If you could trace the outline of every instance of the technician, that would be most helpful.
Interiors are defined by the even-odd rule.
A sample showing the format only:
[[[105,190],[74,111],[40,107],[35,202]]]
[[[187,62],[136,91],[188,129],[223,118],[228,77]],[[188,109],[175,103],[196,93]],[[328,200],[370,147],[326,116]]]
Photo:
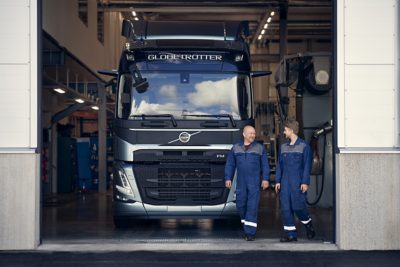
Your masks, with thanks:
[[[270,170],[265,149],[263,145],[255,141],[256,132],[253,126],[246,126],[243,130],[243,141],[240,142],[234,145],[228,155],[225,170],[225,186],[230,189],[232,185],[232,179],[237,169],[236,182],[236,206],[239,212],[244,231],[244,237],[246,241],[254,241],[257,227],[257,217],[260,194],[260,182],[262,177],[261,187],[264,190],[269,187],[269,174]]]
[[[306,194],[310,181],[310,176],[312,160],[312,154],[310,146],[302,139],[298,137],[299,125],[297,121],[293,120],[287,120],[284,125],[284,135],[289,141],[281,145],[278,160],[276,175],[276,181],[275,190],[279,195],[281,212],[283,222],[284,236],[279,240],[282,242],[290,242],[297,241],[297,232],[294,220],[294,212],[306,229],[308,239],[314,238],[315,234],[311,218],[308,213],[306,201]]]

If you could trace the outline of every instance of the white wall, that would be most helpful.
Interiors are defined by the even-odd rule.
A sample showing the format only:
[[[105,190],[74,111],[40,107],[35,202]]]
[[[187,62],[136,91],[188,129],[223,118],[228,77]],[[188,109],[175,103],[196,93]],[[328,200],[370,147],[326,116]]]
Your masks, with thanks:
[[[38,90],[37,85],[37,26],[37,0],[1,0],[0,5],[0,90],[0,195],[0,250],[7,249],[35,249],[39,243],[39,228],[40,224],[39,207],[39,173],[40,155],[34,151],[37,147],[37,130],[38,126],[37,101]]]
[[[37,148],[37,40],[37,22],[36,1],[23,0],[7,1],[0,1],[0,34],[1,38],[0,47],[0,125],[2,125],[0,132],[0,151],[20,149],[27,150]]]
[[[338,5],[337,45],[338,77],[338,143],[339,147],[344,149],[361,148],[365,150],[400,148],[399,142],[398,121],[399,117],[398,108],[399,101],[398,68],[398,31],[397,27],[398,21],[398,1],[394,0],[377,1],[373,0],[339,0]]]

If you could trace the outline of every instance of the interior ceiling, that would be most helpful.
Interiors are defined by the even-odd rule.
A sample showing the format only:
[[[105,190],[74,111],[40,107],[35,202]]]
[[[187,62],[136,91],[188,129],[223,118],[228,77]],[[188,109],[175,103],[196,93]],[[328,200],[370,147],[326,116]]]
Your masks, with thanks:
[[[280,21],[287,9],[287,42],[295,42],[305,40],[313,40],[330,42],[331,38],[332,18],[332,0],[277,0],[273,1],[251,0],[247,1],[233,0],[187,0],[183,1],[169,0],[97,0],[99,8],[106,12],[120,12],[125,19],[134,19],[132,11],[136,12],[137,17],[141,20],[152,21],[183,21],[187,20],[202,21],[249,21],[249,43],[263,46],[268,42],[277,42],[281,41],[280,26]],[[65,57],[65,68],[58,68],[50,65],[45,68],[44,73],[52,77],[57,77],[57,81],[64,82],[68,80],[72,82],[78,78],[72,73],[79,73],[79,80],[98,82],[98,77],[77,63],[68,53]],[[44,51],[61,51],[56,43],[47,37],[43,43]],[[262,39],[258,40],[259,35],[272,11],[275,12]],[[278,62],[280,55],[263,55],[262,61]],[[44,79],[43,84],[51,89],[55,86],[54,81],[48,82]],[[257,55],[253,55],[252,59],[255,60]],[[70,76],[68,79],[65,75]]]
[[[276,41],[280,39],[279,30],[280,11],[287,7],[287,19],[288,41],[295,40],[313,39],[318,40],[331,40],[332,4],[332,0],[320,0],[316,1],[308,0],[293,0],[285,1],[279,0],[271,1],[251,0],[247,1],[231,0],[221,0],[217,1],[197,0],[173,1],[165,0],[100,0],[99,5],[103,8],[105,12],[121,12],[124,18],[133,19],[132,11],[135,11],[139,19],[146,20],[168,21],[173,20],[183,21],[187,20],[224,21],[248,21],[250,32],[250,42],[256,43],[268,40]],[[263,39],[259,40],[257,38],[266,20],[269,16],[271,11],[275,12]]]

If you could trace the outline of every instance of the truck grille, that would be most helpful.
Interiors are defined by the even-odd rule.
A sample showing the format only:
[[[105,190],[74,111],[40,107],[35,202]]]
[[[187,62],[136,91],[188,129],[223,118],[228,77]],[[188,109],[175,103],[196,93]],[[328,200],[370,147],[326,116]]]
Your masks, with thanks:
[[[211,186],[211,168],[159,168],[158,171],[158,186],[161,187],[196,187]]]
[[[203,164],[193,165],[189,167],[183,167],[177,164],[139,164],[134,167],[135,176],[142,198],[145,203],[156,205],[215,205],[225,203],[227,197],[228,191],[224,189],[224,164],[211,164],[207,165]]]

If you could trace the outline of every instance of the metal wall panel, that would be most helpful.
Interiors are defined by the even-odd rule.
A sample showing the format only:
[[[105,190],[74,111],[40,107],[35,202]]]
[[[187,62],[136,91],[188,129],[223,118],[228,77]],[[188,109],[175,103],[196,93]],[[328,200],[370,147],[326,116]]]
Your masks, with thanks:
[[[30,14],[29,1],[25,0],[17,0],[15,1],[0,1],[0,34],[1,38],[0,47],[0,64],[25,64],[29,63],[29,54],[30,42],[29,36],[30,30]]]
[[[399,148],[398,128],[398,107],[399,103],[398,92],[397,53],[398,55],[397,20],[398,2],[394,0],[375,1],[371,0],[344,0],[337,3],[337,63],[338,141],[338,147],[346,150],[361,149],[372,152],[376,149],[386,149],[390,150]]]
[[[0,132],[0,152],[5,150],[8,152],[13,149],[31,149],[37,147],[37,70],[37,18],[36,1],[20,0],[14,1],[0,1],[0,36],[2,36],[0,44],[0,123],[2,126]]]
[[[368,148],[381,147],[394,147],[394,113],[395,113],[393,100],[395,95],[393,65],[345,65],[345,91],[344,98],[345,106],[345,126],[346,132],[345,147],[364,147]]]
[[[344,14],[345,52],[345,64],[393,64],[395,59],[394,57],[395,37],[395,0],[386,0],[382,1],[370,0],[345,0]]]

